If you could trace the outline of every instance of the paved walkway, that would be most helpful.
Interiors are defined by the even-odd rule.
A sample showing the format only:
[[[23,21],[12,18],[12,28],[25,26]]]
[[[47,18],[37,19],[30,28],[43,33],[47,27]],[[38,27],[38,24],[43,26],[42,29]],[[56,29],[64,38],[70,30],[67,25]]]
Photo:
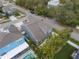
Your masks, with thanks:
[[[71,37],[74,38],[74,39],[79,41],[79,33],[75,31],[74,30],[71,34]]]

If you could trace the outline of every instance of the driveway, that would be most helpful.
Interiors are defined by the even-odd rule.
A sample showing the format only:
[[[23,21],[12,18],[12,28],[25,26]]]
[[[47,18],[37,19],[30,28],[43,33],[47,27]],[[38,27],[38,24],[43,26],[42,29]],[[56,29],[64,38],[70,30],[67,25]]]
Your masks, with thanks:
[[[79,33],[75,31],[74,30],[71,34],[71,37],[74,38],[74,39],[79,41]]]

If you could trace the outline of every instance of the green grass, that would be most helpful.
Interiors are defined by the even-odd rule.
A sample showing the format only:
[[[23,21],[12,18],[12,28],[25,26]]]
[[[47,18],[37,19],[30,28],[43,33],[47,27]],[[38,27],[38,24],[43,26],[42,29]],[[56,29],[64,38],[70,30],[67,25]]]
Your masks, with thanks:
[[[73,59],[71,56],[72,54],[76,49],[68,44],[67,44],[55,55],[54,59]]]

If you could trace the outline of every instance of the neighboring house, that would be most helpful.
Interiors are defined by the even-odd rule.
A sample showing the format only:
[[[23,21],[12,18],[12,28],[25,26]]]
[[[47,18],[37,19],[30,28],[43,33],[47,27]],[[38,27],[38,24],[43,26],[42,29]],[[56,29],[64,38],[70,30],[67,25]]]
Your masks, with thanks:
[[[2,0],[0,0],[0,7],[2,7]]]
[[[47,36],[51,34],[52,30],[52,28],[47,22],[42,19],[36,19],[36,17],[34,17],[32,18],[27,19],[29,20],[25,20],[22,26],[22,30],[26,32],[26,36],[27,34],[37,46],[38,45],[43,42],[43,41]]]
[[[10,2],[16,2],[16,0],[7,0]]]
[[[8,28],[9,32],[12,33],[21,34],[21,32],[15,25],[11,24]]]
[[[79,26],[76,26],[76,29],[79,33]]]
[[[15,7],[11,5],[7,5],[6,7],[5,5],[2,9],[4,13],[8,16],[14,15],[16,11],[16,8]]]
[[[0,0],[0,7],[4,6],[3,5],[5,0]]]
[[[71,56],[74,58],[72,59],[79,59],[79,53],[78,49],[79,51],[79,46],[73,42],[69,40],[68,39],[67,43],[77,49],[76,50]]]
[[[32,52],[31,54],[31,49],[30,49],[28,44],[26,42],[23,36],[19,34],[12,33],[0,32],[0,59],[16,59],[22,56],[23,57],[28,56],[29,58],[25,58],[27,59],[31,59],[30,58],[29,56],[31,56],[32,53],[32,58],[34,58],[34,54]],[[22,55],[26,53],[27,53],[26,55]]]
[[[74,59],[79,59],[79,50],[76,54]]]
[[[50,0],[48,3],[48,8],[50,8],[54,6],[58,6],[60,2],[60,0]]]
[[[77,51],[75,51],[72,55],[73,59],[79,59],[79,50]]]
[[[9,4],[9,1],[5,0],[0,0],[0,7],[1,7],[5,6]]]

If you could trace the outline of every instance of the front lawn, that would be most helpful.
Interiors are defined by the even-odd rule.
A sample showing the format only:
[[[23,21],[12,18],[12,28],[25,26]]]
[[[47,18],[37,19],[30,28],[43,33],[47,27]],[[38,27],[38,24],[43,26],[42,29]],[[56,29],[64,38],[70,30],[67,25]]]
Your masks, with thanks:
[[[68,44],[67,44],[59,51],[61,52],[59,52],[55,55],[54,59],[73,59],[71,56],[72,54],[76,49]]]

